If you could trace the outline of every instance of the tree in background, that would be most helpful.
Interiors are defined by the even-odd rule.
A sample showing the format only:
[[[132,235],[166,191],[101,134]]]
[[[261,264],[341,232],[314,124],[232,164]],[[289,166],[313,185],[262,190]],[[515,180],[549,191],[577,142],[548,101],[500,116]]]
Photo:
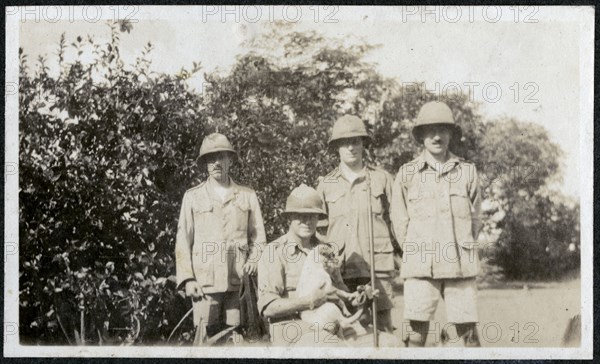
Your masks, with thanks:
[[[501,268],[503,274],[510,279],[525,279],[556,278],[579,267],[579,205],[568,201],[558,193],[547,189],[547,185],[560,178],[559,169],[559,160],[562,153],[559,147],[550,141],[546,130],[539,125],[521,122],[511,119],[486,123],[485,133],[481,145],[481,159],[486,162],[483,166],[482,180],[488,205],[493,207],[488,210],[488,215],[500,215],[498,219],[489,218],[486,228],[489,233],[491,229],[496,230],[497,242],[487,251],[492,264]]]
[[[337,160],[326,144],[334,119],[347,112],[365,119],[374,139],[367,158],[395,174],[400,165],[415,157],[420,150],[409,134],[420,105],[437,97],[418,85],[407,90],[395,80],[382,77],[365,57],[374,46],[323,37],[315,32],[298,32],[291,25],[277,24],[248,40],[248,51],[240,55],[230,72],[205,74],[210,86],[202,95],[190,89],[185,80],[200,69],[198,63],[174,76],[150,72],[151,46],[150,42],[134,65],[124,65],[119,56],[120,32],[132,30],[130,23],[111,23],[112,39],[107,45],[79,37],[69,45],[63,35],[59,45],[60,76],[52,79],[42,57],[37,71],[28,70],[25,51],[21,51],[19,135],[20,151],[20,327],[23,343],[62,344],[164,343],[172,333],[174,342],[185,343],[193,338],[189,321],[180,321],[191,305],[175,291],[173,258],[177,219],[183,192],[205,177],[195,164],[202,136],[217,130],[227,135],[241,154],[233,175],[238,182],[250,185],[258,192],[269,240],[286,231],[280,214],[289,191],[301,183],[315,185],[318,177],[331,169]],[[485,122],[465,95],[446,95],[465,137],[450,147],[456,153],[474,161],[482,173],[487,206],[486,232],[497,237],[489,261],[510,279],[557,277],[579,264],[578,206],[560,202],[556,195],[544,190],[548,181],[558,175],[559,148],[550,142],[543,127],[516,121]],[[63,61],[67,47],[94,54],[91,63]],[[521,170],[533,162],[537,165],[533,184]],[[501,166],[500,173],[489,166]],[[504,171],[520,170],[521,174]]]
[[[268,238],[273,239],[285,232],[286,224],[281,215],[285,201],[291,190],[301,184],[316,185],[318,176],[330,170],[336,158],[327,147],[329,130],[336,117],[347,111],[360,113],[343,95],[347,93],[369,93],[371,89],[376,87],[376,82],[366,82],[377,76],[371,64],[365,63],[362,59],[370,47],[366,46],[345,46],[335,40],[325,39],[313,32],[308,33],[277,31],[278,27],[272,33],[260,34],[249,42],[254,50],[240,57],[229,74],[223,78],[213,74],[207,75],[207,81],[211,83],[210,93],[205,98],[205,113],[212,128],[228,135],[241,153],[242,166],[239,175],[240,182],[249,184],[256,189],[261,202]],[[287,28],[281,23],[279,27]]]

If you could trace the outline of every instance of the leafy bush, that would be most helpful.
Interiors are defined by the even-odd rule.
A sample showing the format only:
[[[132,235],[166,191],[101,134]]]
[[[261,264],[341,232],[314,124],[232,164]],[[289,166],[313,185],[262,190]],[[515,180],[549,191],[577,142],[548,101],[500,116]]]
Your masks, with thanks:
[[[119,59],[117,25],[113,24],[112,43],[99,45],[79,37],[71,46],[80,49],[90,45],[97,56],[95,63],[85,65],[78,61],[69,65],[61,64],[60,78],[50,78],[42,58],[40,71],[31,77],[26,68],[25,55],[21,52],[20,98],[20,238],[22,242],[21,267],[21,315],[26,319],[21,326],[23,336],[50,343],[87,341],[101,343],[164,340],[182,314],[174,315],[164,307],[184,306],[173,289],[173,248],[179,207],[176,202],[197,175],[195,160],[198,140],[202,139],[204,121],[198,113],[199,96],[188,89],[181,78],[148,74],[147,55],[151,48],[149,43],[137,66],[127,70]],[[62,55],[67,47],[63,36],[58,53]]]

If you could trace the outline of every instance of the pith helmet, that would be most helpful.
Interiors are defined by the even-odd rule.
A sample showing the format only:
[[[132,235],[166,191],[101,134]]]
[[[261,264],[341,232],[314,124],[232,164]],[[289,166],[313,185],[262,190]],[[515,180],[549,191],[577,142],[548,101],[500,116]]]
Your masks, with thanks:
[[[201,160],[205,155],[217,152],[225,151],[230,152],[237,156],[237,152],[233,148],[227,137],[222,134],[218,133],[213,133],[205,137],[201,145],[199,154],[198,159]]]
[[[321,197],[315,189],[303,184],[291,191],[286,201],[286,206],[284,214],[293,213],[306,213],[319,214],[321,219],[327,217],[327,214],[324,209]]]
[[[417,123],[412,130],[413,137],[420,143],[422,143],[421,136],[423,128],[429,125],[447,125],[451,126],[454,138],[460,139],[462,135],[461,128],[456,124],[451,110],[448,105],[443,102],[432,101],[423,105],[420,110],[417,117]]]
[[[370,137],[367,132],[365,125],[359,117],[351,115],[344,115],[336,120],[333,127],[331,136],[328,142],[329,146],[333,142],[340,139],[358,137],[362,137],[367,139],[367,141],[370,141]]]

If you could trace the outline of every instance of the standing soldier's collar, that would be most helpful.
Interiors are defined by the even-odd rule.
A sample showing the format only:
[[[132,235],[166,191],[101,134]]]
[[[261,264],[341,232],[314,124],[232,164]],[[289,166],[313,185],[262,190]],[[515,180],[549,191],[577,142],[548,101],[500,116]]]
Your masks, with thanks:
[[[377,168],[373,166],[366,163],[363,163],[363,168],[358,174],[358,178],[362,178],[367,176],[366,175],[369,171],[373,171]],[[331,177],[336,178],[341,176],[345,178],[341,168],[341,163],[331,172]]]
[[[415,161],[417,165],[418,171],[422,171],[424,169],[428,166],[430,166],[435,169],[435,164],[440,162],[433,161],[426,157],[425,151],[423,151]],[[448,161],[443,164],[452,164],[454,167],[460,163],[461,158],[449,151],[449,157]],[[451,167],[448,171],[452,169]]]
[[[230,177],[230,192],[227,196],[226,194],[226,199],[222,202],[225,203],[236,197],[239,192],[240,188],[239,189],[240,186]],[[217,201],[221,202],[221,200],[221,199],[216,196],[209,180],[207,179],[204,183],[206,193],[209,198],[214,200]]]

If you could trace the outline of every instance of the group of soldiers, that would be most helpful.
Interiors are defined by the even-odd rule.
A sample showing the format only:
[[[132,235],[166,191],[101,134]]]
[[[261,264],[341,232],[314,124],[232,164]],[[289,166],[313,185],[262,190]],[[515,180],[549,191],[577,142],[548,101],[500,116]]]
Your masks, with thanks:
[[[332,299],[330,291],[321,288],[309,296],[299,297],[294,293],[307,254],[321,243],[336,246],[343,288],[353,294],[367,286],[375,295],[377,311],[363,322],[367,327],[375,318],[383,345],[424,346],[440,296],[445,300],[448,321],[454,324],[460,342],[467,346],[480,346],[477,331],[477,289],[475,281],[479,266],[475,242],[480,229],[480,191],[475,166],[450,152],[448,147],[453,137],[461,139],[461,129],[455,122],[452,111],[444,102],[432,101],[421,106],[412,135],[425,148],[417,158],[401,167],[395,178],[382,169],[366,165],[362,156],[371,141],[362,119],[347,114],[335,122],[328,144],[340,159],[340,165],[319,180],[316,189],[303,185],[294,189],[287,199],[284,214],[290,223],[288,233],[267,244],[259,201],[254,189],[236,184],[229,176],[230,166],[238,154],[225,136],[217,133],[206,136],[200,148],[199,163],[206,166],[209,178],[186,192],[183,198],[176,241],[176,265],[178,286],[193,300],[193,318],[198,334],[196,342],[201,344],[217,333],[240,324],[240,283],[243,276],[257,274],[257,311],[269,325],[271,345],[321,345],[328,336],[320,326],[300,321],[299,312],[315,309]],[[404,280],[404,323],[401,328],[393,326],[391,310],[394,306],[392,283],[399,265],[395,255],[402,252],[400,275]],[[316,232],[321,225],[326,228],[322,235]],[[372,283],[372,265],[376,279]]]

